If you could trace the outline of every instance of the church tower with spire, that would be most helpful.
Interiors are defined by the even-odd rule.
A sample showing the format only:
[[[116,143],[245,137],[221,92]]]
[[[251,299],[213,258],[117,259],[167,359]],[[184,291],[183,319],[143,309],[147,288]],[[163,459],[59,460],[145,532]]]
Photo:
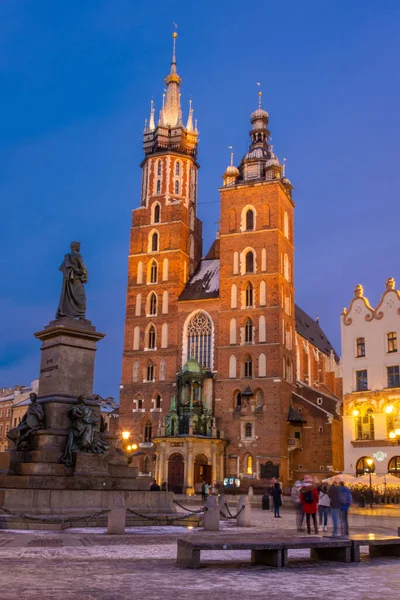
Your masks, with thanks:
[[[177,301],[180,292],[200,261],[202,250],[202,225],[196,215],[198,170],[197,156],[198,134],[191,101],[186,126],[183,123],[180,88],[182,80],[177,71],[176,50],[177,33],[173,32],[172,58],[170,71],[165,80],[166,89],[158,119],[156,119],[154,102],[151,100],[150,117],[146,121],[143,136],[144,159],[142,163],[142,181],[140,207],[133,210],[128,263],[128,280],[121,392],[121,421],[128,423],[133,439],[145,444],[154,435],[160,419],[163,404],[170,395],[168,391],[178,369]]]

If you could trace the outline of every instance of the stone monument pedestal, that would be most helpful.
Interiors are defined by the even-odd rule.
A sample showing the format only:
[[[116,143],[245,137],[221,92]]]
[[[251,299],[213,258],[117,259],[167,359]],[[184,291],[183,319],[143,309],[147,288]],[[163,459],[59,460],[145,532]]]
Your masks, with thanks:
[[[26,515],[82,511],[84,515],[105,507],[104,503],[113,499],[103,495],[107,492],[124,492],[126,504],[137,507],[137,500],[125,496],[137,493],[142,494],[149,489],[150,477],[137,478],[137,469],[129,466],[127,457],[118,450],[118,436],[110,433],[100,434],[109,447],[108,453],[96,454],[81,451],[73,452],[73,466],[67,466],[61,462],[71,426],[69,411],[80,395],[92,397],[96,343],[106,335],[97,331],[90,321],[64,318],[52,322],[34,336],[42,341],[42,350],[38,398],[38,404],[42,405],[45,417],[45,428],[32,432],[29,439],[29,449],[10,448],[8,452],[0,453],[0,505],[16,512],[26,511]],[[166,495],[162,504],[156,512],[175,513],[171,495]],[[88,398],[85,403],[100,422],[100,403]]]

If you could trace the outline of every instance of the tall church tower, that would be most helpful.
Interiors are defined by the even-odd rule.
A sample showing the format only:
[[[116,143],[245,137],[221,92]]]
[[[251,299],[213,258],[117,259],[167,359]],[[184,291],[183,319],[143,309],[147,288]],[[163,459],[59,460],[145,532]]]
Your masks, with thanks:
[[[220,299],[218,353],[218,379],[216,387],[216,414],[220,429],[229,432],[230,444],[226,464],[227,477],[240,472],[250,475],[257,473],[262,477],[271,476],[262,472],[265,465],[279,469],[281,477],[288,478],[287,416],[294,382],[295,347],[294,280],[293,268],[294,260],[294,203],[291,196],[292,187],[269,143],[268,114],[262,107],[260,92],[258,108],[251,115],[250,147],[237,169],[232,162],[223,176],[224,184],[220,191],[221,202],[220,231]]]
[[[120,428],[131,431],[131,439],[143,447],[148,446],[169,406],[170,393],[178,368],[178,329],[177,302],[179,294],[200,260],[202,252],[202,226],[196,215],[198,170],[197,155],[198,136],[197,125],[194,121],[191,102],[186,126],[183,125],[180,98],[181,77],[177,74],[176,51],[177,33],[174,33],[172,58],[170,71],[165,80],[166,90],[157,122],[155,115],[155,107],[152,100],[149,119],[145,126],[143,140],[145,157],[142,163],[142,182],[140,207],[133,210],[128,265],[128,279],[120,411]],[[145,472],[153,472],[152,465],[144,465]]]

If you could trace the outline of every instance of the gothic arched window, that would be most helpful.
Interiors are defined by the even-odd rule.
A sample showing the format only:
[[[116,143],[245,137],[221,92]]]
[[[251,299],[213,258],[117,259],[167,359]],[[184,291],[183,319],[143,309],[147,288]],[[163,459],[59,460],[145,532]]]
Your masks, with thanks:
[[[154,379],[154,365],[152,361],[148,361],[147,368],[147,381],[153,381]]]
[[[157,267],[157,263],[156,261],[152,261],[150,271],[150,282],[153,283],[157,283],[157,271],[158,271]]]
[[[175,183],[175,190],[174,188],[175,195],[179,195],[180,193],[180,184],[179,180],[176,180]]]
[[[149,442],[151,442],[152,436],[152,426],[150,421],[147,421],[145,425],[144,432],[144,441],[148,443]]]
[[[156,396],[155,407],[156,409],[160,409],[161,407],[161,398],[159,394]]]
[[[160,178],[162,171],[162,161],[160,160],[158,160],[157,167],[157,174]]]
[[[245,323],[245,343],[252,343],[253,341],[253,324],[251,319],[249,318],[248,318]]]
[[[154,208],[154,220],[153,218],[154,223],[159,223],[160,221],[160,205],[157,203]]]
[[[254,213],[252,209],[248,209],[246,213],[246,231],[252,231],[254,228]]]
[[[245,267],[246,273],[253,273],[254,271],[254,255],[252,251],[248,251],[245,257]]]
[[[159,251],[158,250],[158,234],[159,233],[155,232],[152,235],[152,243],[151,248],[153,252]]]
[[[149,306],[149,314],[152,316],[156,316],[157,314],[157,298],[155,293],[153,292],[150,297]]]
[[[253,376],[253,365],[252,360],[250,356],[247,356],[244,363],[244,377],[247,378],[252,378]]]
[[[148,348],[151,349],[155,349],[156,345],[156,334],[155,329],[153,325],[151,325],[148,331]]]
[[[160,195],[161,191],[161,180],[159,179],[157,180],[157,184],[156,191],[157,195]]]
[[[249,282],[246,288],[246,299],[245,297],[246,303],[246,307],[253,307],[253,287],[251,283],[252,282]]]
[[[178,161],[176,161],[175,166],[175,174],[176,176],[180,176],[180,162]]]
[[[202,312],[199,312],[194,314],[190,320],[187,331],[187,352],[188,358],[195,358],[202,368],[212,368],[212,325],[211,320],[207,315]]]

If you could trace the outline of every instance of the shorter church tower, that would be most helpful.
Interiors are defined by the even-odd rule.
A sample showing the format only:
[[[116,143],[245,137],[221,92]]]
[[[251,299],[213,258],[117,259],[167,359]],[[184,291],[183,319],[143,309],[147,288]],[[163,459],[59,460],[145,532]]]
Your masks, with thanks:
[[[227,477],[235,473],[260,474],[264,465],[274,465],[275,473],[287,471],[287,415],[294,383],[295,345],[294,296],[293,274],[294,252],[293,230],[294,210],[290,183],[283,175],[283,169],[268,142],[269,134],[268,128],[269,114],[262,108],[260,92],[258,108],[251,114],[250,147],[237,168],[231,162],[223,176],[224,185],[221,189],[220,254],[220,303],[218,349],[218,380],[216,388],[216,416],[222,430],[230,432],[230,457],[227,462]]]

